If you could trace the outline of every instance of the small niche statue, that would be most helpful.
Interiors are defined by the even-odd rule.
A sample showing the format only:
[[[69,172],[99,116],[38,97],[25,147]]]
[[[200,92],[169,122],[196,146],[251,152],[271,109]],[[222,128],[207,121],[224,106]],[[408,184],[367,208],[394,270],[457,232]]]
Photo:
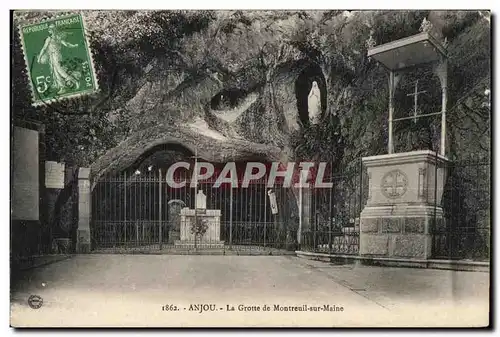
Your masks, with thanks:
[[[319,119],[321,111],[321,95],[320,90],[316,81],[312,81],[312,87],[309,93],[308,98],[308,113],[309,119],[311,124],[317,124],[319,121]]]

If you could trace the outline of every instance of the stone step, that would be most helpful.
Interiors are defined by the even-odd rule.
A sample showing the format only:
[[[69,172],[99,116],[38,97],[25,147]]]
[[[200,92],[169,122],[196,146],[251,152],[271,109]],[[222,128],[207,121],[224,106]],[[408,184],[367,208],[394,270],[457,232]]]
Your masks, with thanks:
[[[202,241],[200,242],[196,242],[196,247],[199,248],[224,248],[224,241],[213,241],[207,242]],[[189,240],[176,240],[174,243],[174,247],[177,248],[194,248],[195,246],[195,241]]]

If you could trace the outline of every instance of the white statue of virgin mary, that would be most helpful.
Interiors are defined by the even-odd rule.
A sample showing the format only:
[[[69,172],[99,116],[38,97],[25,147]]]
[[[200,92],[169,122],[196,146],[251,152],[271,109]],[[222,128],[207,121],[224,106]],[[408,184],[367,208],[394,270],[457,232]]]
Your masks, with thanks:
[[[308,113],[309,119],[311,124],[317,124],[319,121],[319,119],[321,111],[321,103],[320,90],[316,81],[313,81],[311,90],[310,91],[308,97]]]

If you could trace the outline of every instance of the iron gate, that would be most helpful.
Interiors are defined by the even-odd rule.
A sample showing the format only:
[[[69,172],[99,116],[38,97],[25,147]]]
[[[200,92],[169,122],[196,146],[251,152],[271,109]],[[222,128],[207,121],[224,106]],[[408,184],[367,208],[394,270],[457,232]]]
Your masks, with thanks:
[[[252,181],[247,188],[230,188],[229,184],[222,184],[219,188],[214,188],[215,179],[200,181],[196,186],[192,186],[189,173],[181,174],[174,179],[175,183],[187,182],[183,188],[174,188],[166,184],[165,170],[148,170],[147,172],[123,173],[119,175],[103,177],[95,186],[92,193],[92,222],[91,231],[93,252],[149,252],[153,251],[176,252],[197,248],[190,245],[183,246],[176,229],[179,225],[180,209],[185,208],[194,209],[196,191],[203,190],[207,201],[207,210],[220,210],[220,240],[224,242],[224,246],[205,244],[201,248],[241,252],[245,251],[267,253],[271,252],[282,253],[288,250],[291,254],[296,248],[296,229],[290,207],[289,189],[276,185],[273,189],[276,195],[279,211],[277,215],[272,214],[267,193],[267,176],[259,180]]]

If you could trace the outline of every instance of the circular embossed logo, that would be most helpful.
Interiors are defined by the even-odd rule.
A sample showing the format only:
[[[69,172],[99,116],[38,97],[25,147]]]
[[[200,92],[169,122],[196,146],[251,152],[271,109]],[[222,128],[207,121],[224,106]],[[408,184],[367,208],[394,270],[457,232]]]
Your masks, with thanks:
[[[382,194],[388,198],[393,199],[399,198],[404,195],[407,190],[408,180],[406,174],[400,170],[396,169],[388,172],[383,176],[381,183],[381,190]]]
[[[28,305],[33,309],[39,309],[43,304],[43,300],[40,296],[36,295],[31,295],[28,300]]]

